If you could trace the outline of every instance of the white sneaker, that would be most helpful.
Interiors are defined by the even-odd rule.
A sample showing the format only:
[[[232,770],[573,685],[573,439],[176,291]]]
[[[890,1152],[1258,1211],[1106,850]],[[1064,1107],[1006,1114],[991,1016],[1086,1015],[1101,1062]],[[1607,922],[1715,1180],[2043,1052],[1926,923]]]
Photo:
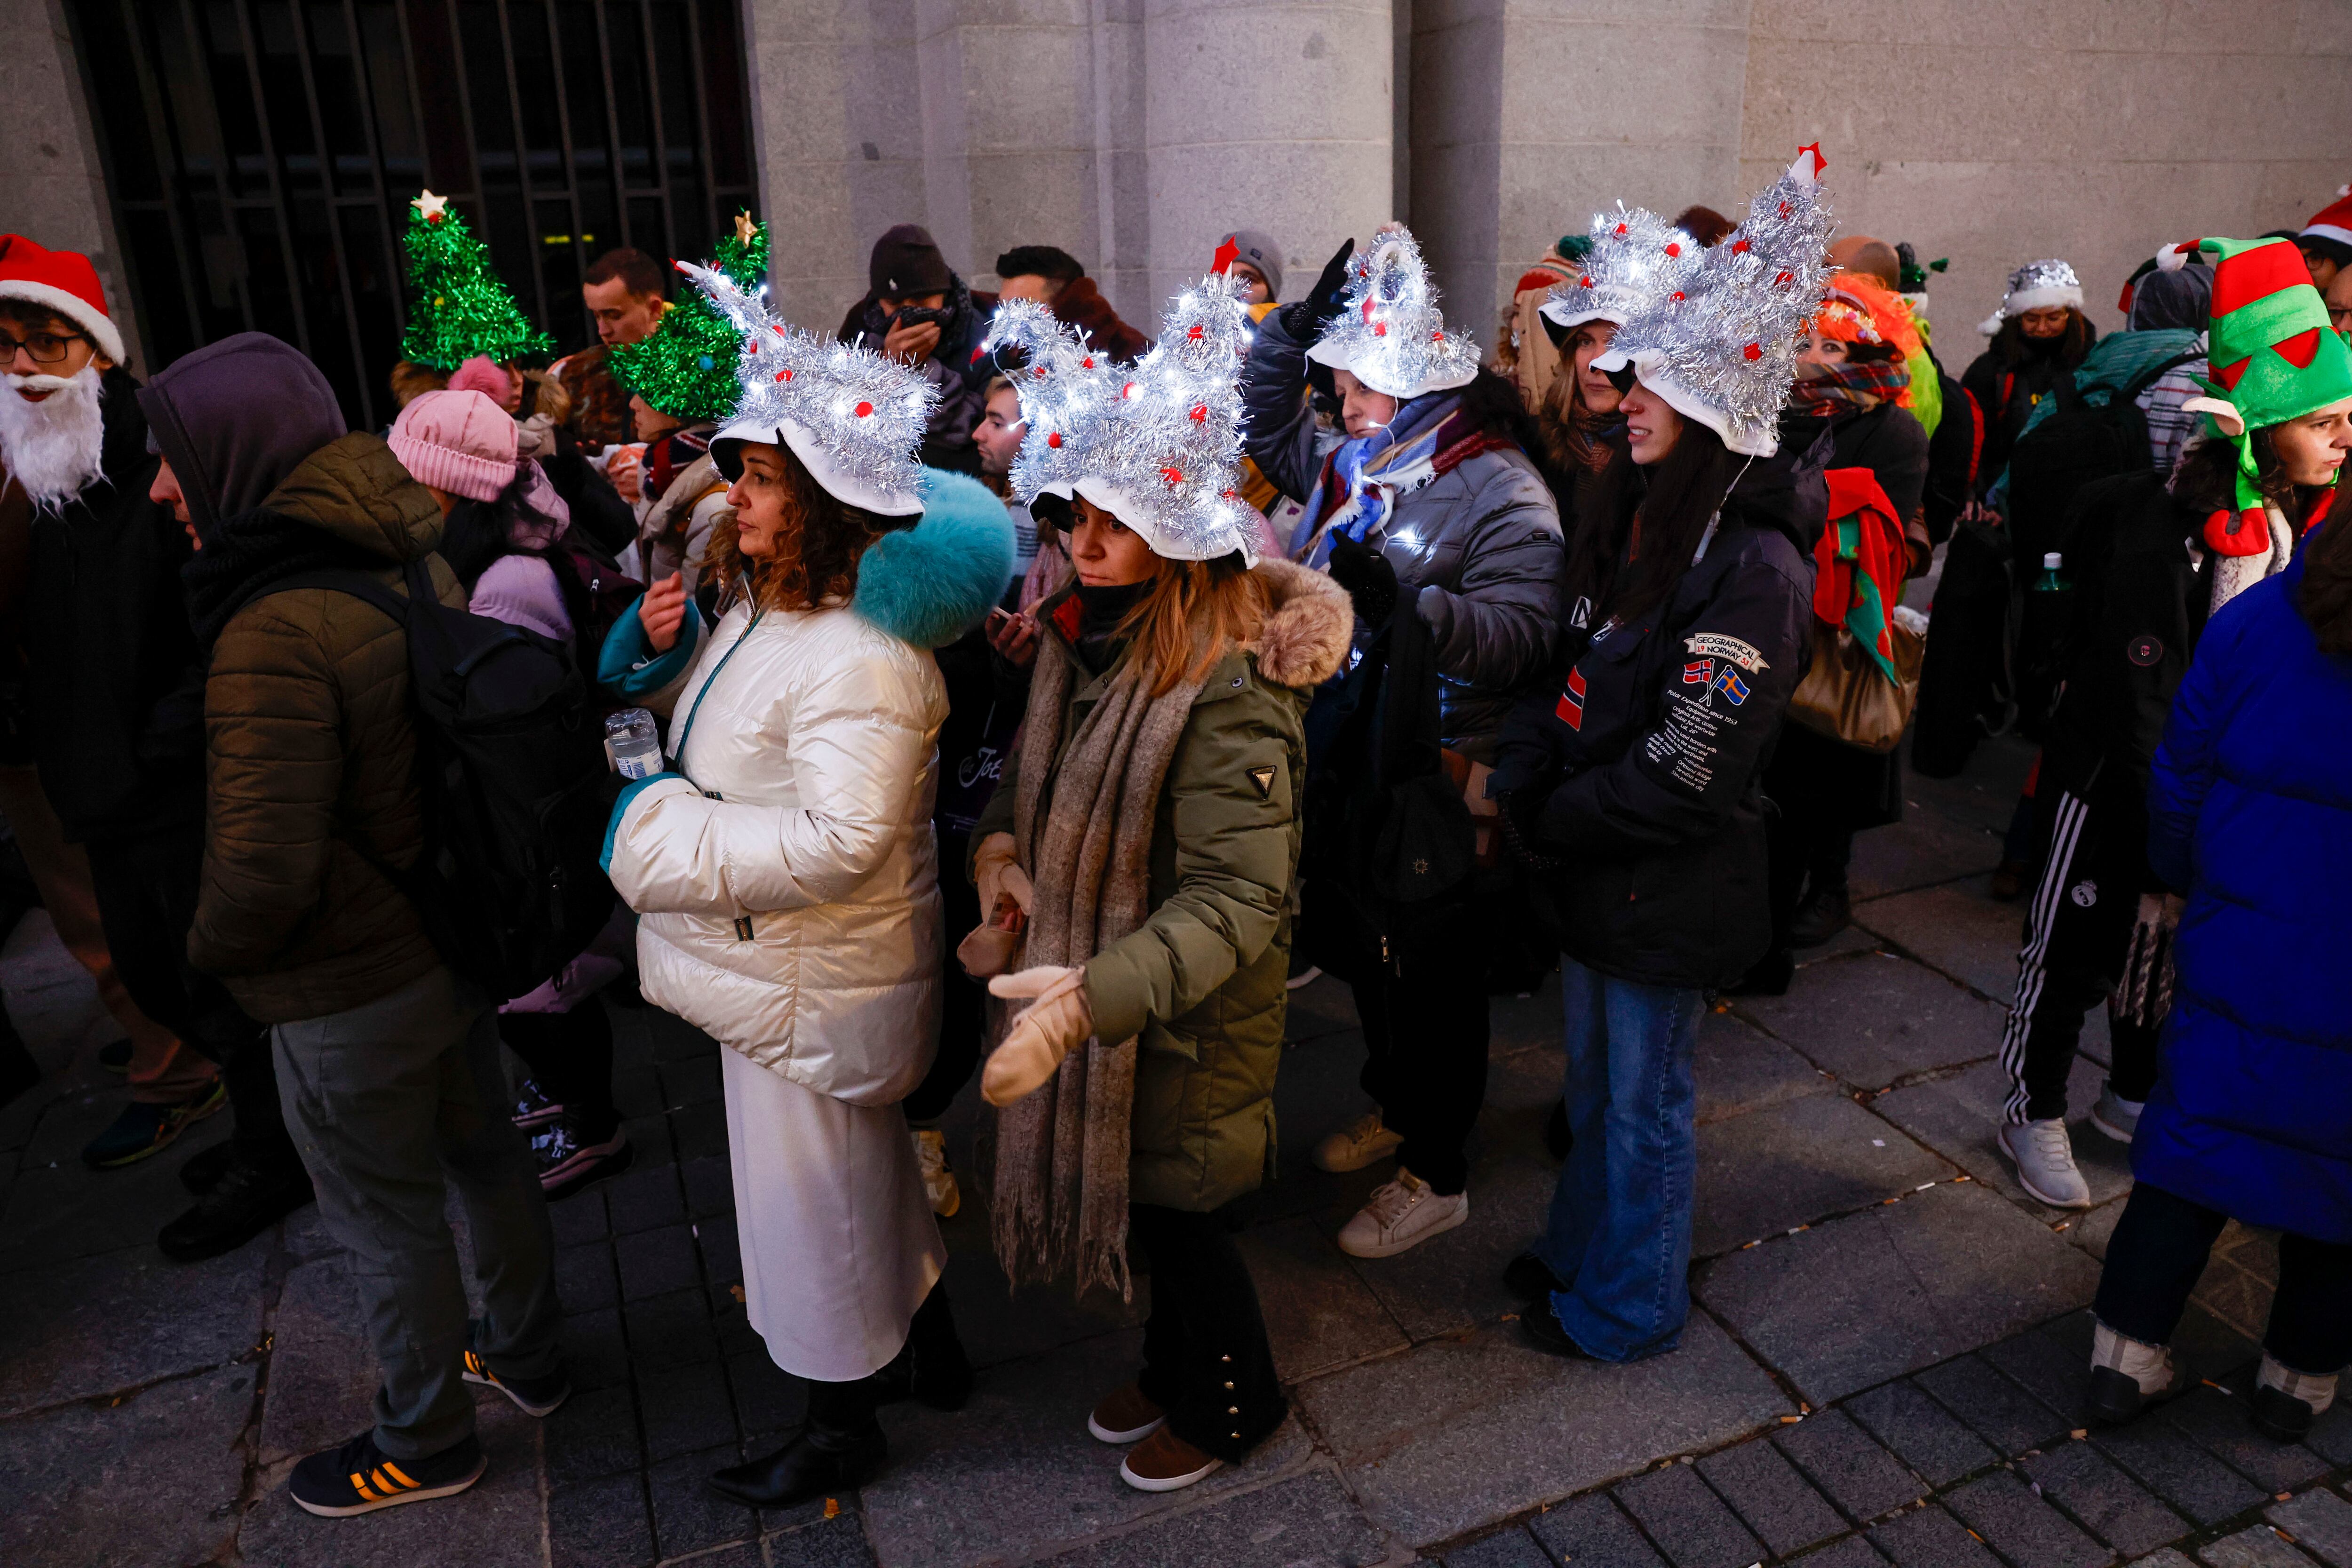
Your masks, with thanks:
[[[1340,1174],[1365,1168],[1393,1153],[1402,1144],[1402,1136],[1384,1126],[1381,1112],[1373,1110],[1341,1131],[1331,1134],[1318,1143],[1312,1157],[1315,1164],[1323,1171]]]
[[[1395,1179],[1375,1190],[1365,1206],[1343,1226],[1338,1239],[1341,1250],[1354,1257],[1379,1259],[1402,1253],[1428,1238],[1464,1224],[1468,1215],[1467,1192],[1442,1196],[1402,1166]]]
[[[934,1129],[910,1130],[929,1202],[940,1218],[952,1217],[960,1209],[961,1196],[956,1177],[949,1164],[943,1132]]]
[[[2016,1164],[2019,1181],[2032,1197],[2051,1207],[2087,1210],[2092,1202],[2088,1185],[2076,1165],[2068,1131],[2063,1120],[2053,1118],[2002,1126],[1999,1137],[2000,1145]]]
[[[2137,1122],[2146,1103],[2124,1100],[2116,1093],[2111,1079],[2103,1086],[2102,1092],[2090,1115],[2091,1122],[2098,1131],[2116,1142],[2128,1144],[2134,1141]]]

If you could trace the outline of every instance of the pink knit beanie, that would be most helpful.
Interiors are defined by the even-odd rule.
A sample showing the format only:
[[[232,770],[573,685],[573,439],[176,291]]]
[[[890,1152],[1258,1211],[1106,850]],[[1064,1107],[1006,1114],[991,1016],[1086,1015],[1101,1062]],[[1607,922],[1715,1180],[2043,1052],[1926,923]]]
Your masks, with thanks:
[[[506,398],[515,388],[514,374],[484,355],[475,355],[465,360],[449,376],[446,384],[448,390],[471,390],[483,393],[503,406]]]
[[[402,409],[386,441],[412,477],[424,484],[472,500],[495,500],[515,479],[518,450],[517,425],[497,402],[478,391],[438,390],[421,394]]]

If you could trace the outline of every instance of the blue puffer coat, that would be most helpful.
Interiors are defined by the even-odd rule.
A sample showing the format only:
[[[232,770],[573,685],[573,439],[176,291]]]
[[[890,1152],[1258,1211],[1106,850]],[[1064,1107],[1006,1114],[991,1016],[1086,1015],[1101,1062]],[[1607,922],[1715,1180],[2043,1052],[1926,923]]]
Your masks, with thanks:
[[[2176,945],[2176,999],[2163,1037],[2161,1077],[2137,1128],[2132,1156],[2137,1178],[2241,1219],[2332,1243],[2352,1244],[2352,660],[2322,654],[2294,600],[2304,574],[2300,562],[2233,600],[2210,621],[2176,699],[2151,773],[2149,860],[2158,878],[2189,895]]]

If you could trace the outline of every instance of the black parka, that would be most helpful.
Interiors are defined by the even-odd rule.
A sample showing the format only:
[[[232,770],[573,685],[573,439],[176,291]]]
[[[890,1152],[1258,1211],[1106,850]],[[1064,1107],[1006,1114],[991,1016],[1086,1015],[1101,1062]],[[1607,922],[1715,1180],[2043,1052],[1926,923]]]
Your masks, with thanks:
[[[1735,485],[1703,554],[1664,603],[1627,625],[1604,627],[1568,673],[1563,685],[1518,703],[1506,731],[1492,793],[1507,799],[1512,838],[1537,861],[1530,886],[1567,955],[1608,975],[1660,986],[1714,988],[1736,982],[1770,944],[1762,780],[1784,713],[1810,656],[1814,544],[1826,521],[1825,443],[1807,453],[1756,460]]]
[[[188,618],[180,576],[191,545],[169,510],[147,499],[159,460],[147,450],[148,426],[137,401],[139,384],[119,366],[104,373],[101,383],[102,478],[57,513],[35,511],[27,584],[17,604],[26,666],[32,747],[46,792],[70,841],[131,837],[201,820],[205,806],[202,662]]]

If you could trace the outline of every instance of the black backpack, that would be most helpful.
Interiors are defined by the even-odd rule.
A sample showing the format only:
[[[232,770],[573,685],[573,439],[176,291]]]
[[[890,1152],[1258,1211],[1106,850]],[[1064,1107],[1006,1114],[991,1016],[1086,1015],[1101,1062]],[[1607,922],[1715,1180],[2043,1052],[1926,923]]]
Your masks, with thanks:
[[[2137,397],[2166,373],[2205,357],[2203,350],[2192,350],[2149,366],[2099,407],[2084,403],[2072,373],[2059,376],[2052,390],[2057,409],[2015,443],[2009,460],[2009,526],[2019,572],[2038,571],[2044,552],[2063,548],[2060,526],[2082,487],[2093,480],[2149,468],[2153,449]]]
[[[323,587],[370,602],[406,631],[425,844],[413,866],[396,868],[362,848],[361,854],[415,905],[429,937],[448,965],[500,1001],[521,995],[545,982],[586,947],[610,914],[614,892],[599,864],[613,789],[594,705],[570,647],[519,626],[439,603],[425,560],[406,563],[407,597],[357,572],[319,572],[273,582],[267,590]]]

